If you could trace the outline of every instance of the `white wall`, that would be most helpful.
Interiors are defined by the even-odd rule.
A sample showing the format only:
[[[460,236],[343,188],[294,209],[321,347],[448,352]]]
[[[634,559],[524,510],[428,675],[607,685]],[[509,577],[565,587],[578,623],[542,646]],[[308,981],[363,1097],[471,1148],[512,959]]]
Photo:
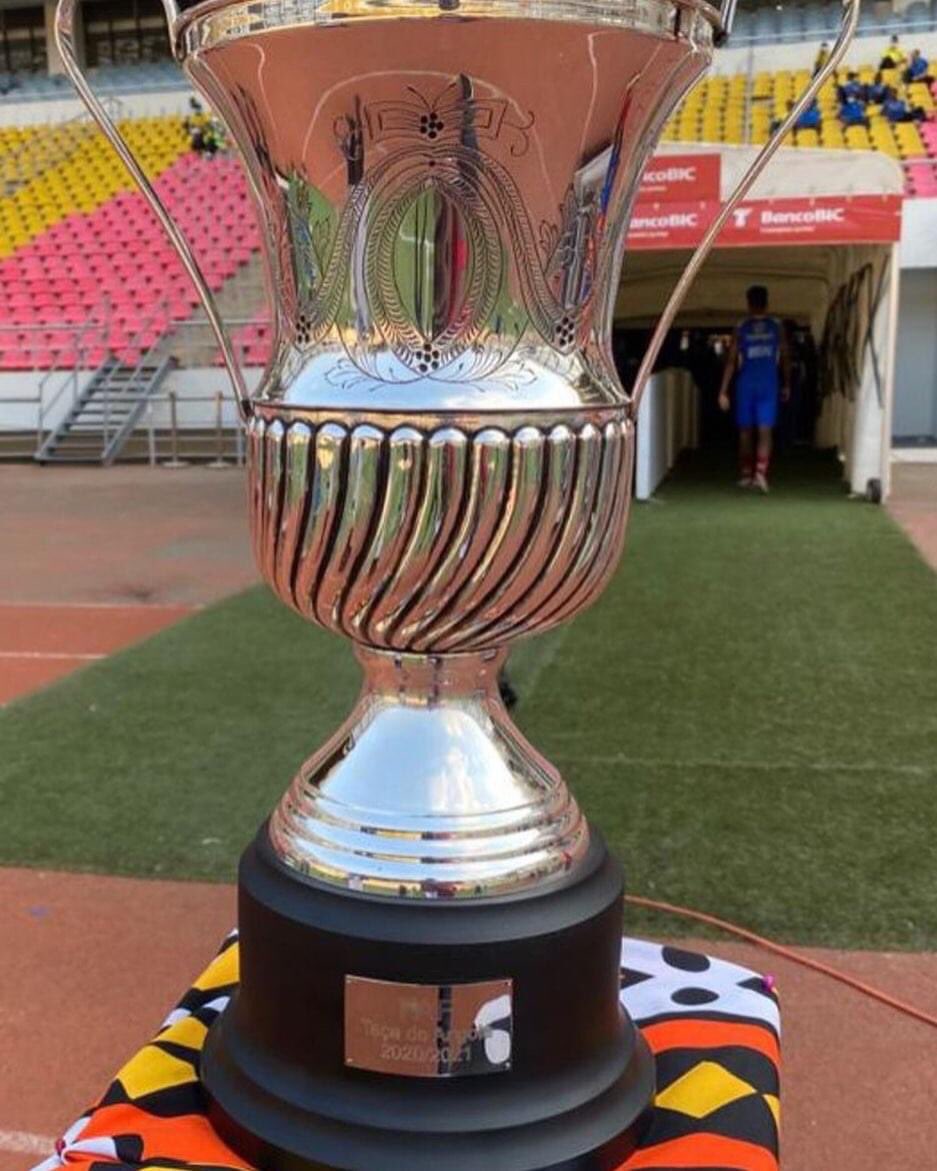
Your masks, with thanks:
[[[636,435],[635,499],[648,500],[672,467],[683,450],[696,447],[698,443],[698,390],[688,372],[679,368],[656,372],[649,381],[638,411]]]
[[[891,433],[897,438],[917,438],[937,435],[937,268],[902,272],[898,332],[894,413]]]
[[[229,379],[221,367],[170,371],[138,426],[152,425],[159,430],[170,426],[171,408],[166,396],[173,391],[177,396],[177,424],[180,429],[213,427],[216,420],[216,396],[220,391],[224,396],[222,418],[224,426],[233,426],[237,419],[237,411],[232,395]],[[39,386],[44,376],[41,372],[21,373],[1,372],[0,377],[0,431],[32,431],[37,427]],[[45,389],[44,430],[51,430],[62,420],[70,407],[74,396],[72,384],[65,386],[60,394],[56,394],[66,379],[60,375],[47,382]],[[259,368],[249,368],[244,370],[245,382],[249,391],[255,388],[263,371]],[[92,371],[81,371],[78,377],[78,394],[91,377]]]
[[[85,107],[76,97],[64,97],[45,100],[19,102],[7,101],[0,102],[0,125],[37,125],[60,122],[86,113]],[[107,91],[99,95],[104,99],[115,97],[121,105],[124,116],[131,117],[155,116],[186,113],[192,92],[181,79],[181,89],[132,94],[113,94]]]
[[[725,75],[748,71],[750,66],[754,71],[766,71],[812,69],[821,38],[787,44],[729,47],[717,50],[714,55],[712,72]],[[846,66],[878,65],[891,38],[887,34],[855,38],[847,53]],[[916,46],[930,59],[937,58],[937,31],[919,34],[909,33],[901,37],[906,50]],[[833,38],[827,38],[827,43],[832,44]]]
[[[902,269],[937,268],[937,198],[915,198],[905,200],[902,209],[902,224],[900,262]]]

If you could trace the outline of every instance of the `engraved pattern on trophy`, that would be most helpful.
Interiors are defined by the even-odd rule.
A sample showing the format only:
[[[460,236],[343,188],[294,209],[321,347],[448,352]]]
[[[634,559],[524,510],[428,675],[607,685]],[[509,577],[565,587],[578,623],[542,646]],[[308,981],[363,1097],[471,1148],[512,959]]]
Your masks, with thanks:
[[[348,360],[329,373],[329,380],[345,387],[364,382],[362,374],[373,383],[437,380],[475,383],[500,376],[502,367],[515,360],[505,379],[521,384],[534,380],[518,348],[529,324],[547,346],[564,355],[574,350],[593,283],[592,264],[600,243],[596,192],[567,190],[555,224],[534,232],[520,191],[509,170],[482,147],[505,137],[509,159],[526,154],[534,116],[512,122],[508,101],[475,97],[473,80],[461,74],[431,100],[409,85],[400,100],[355,104],[333,122],[334,139],[349,171],[350,193],[338,221],[323,194],[297,172],[277,179],[285,194],[292,241],[291,265],[298,296],[296,342],[305,349],[321,343],[336,327]],[[506,253],[513,257],[521,299],[513,300],[506,289]],[[386,143],[390,152],[365,169],[365,158]],[[554,243],[540,262],[541,245],[548,234]]]
[[[519,19],[492,3],[483,22],[463,6],[458,18],[439,18],[445,50],[421,56],[414,44],[434,22],[384,21],[356,25],[356,54],[339,67],[347,41],[327,26],[327,6],[226,6],[224,22],[209,10],[185,30],[194,80],[221,93],[220,110],[243,142],[269,231],[271,273],[278,300],[278,351],[254,400],[272,405],[390,411],[440,409],[486,411],[626,407],[628,401],[615,372],[608,339],[611,289],[618,263],[609,264],[609,231],[619,235],[643,156],[651,145],[643,127],[664,116],[673,96],[698,76],[705,53],[685,46],[707,45],[710,25],[665,3],[640,2],[620,15],[628,23],[665,33],[638,56],[629,35],[609,25]],[[482,50],[483,25],[530,39],[530,61],[496,60]],[[301,21],[309,46],[324,37],[316,76],[288,56],[286,28]],[[534,69],[540,38],[555,38],[580,85]],[[291,123],[271,123],[270,109],[283,103],[296,115]],[[390,72],[381,63],[389,50],[411,62]]]
[[[633,428],[621,413],[604,420],[505,427],[495,421],[473,433],[445,424],[426,429],[406,423],[392,429],[365,422],[357,426],[258,416],[250,422],[251,526],[259,568],[281,599],[309,619],[373,648],[433,654],[491,650],[520,635],[546,630],[594,601],[620,554],[630,493]]]

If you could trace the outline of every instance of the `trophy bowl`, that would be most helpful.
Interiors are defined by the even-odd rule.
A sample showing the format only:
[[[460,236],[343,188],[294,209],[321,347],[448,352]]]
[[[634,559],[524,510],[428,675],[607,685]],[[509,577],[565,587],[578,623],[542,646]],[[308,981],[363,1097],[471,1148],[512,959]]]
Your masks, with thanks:
[[[80,72],[73,47],[75,0],[59,0],[56,35],[68,72],[157,214],[199,291],[223,351],[248,429],[249,518],[256,561],[266,582],[297,614],[350,640],[363,669],[362,693],[343,726],[307,760],[241,860],[239,878],[240,983],[207,1036],[200,1072],[215,1123],[243,1158],[275,1171],[479,1171],[612,1171],[639,1140],[654,1093],[653,1059],[619,1000],[623,876],[558,773],[512,724],[497,685],[510,643],[570,619],[600,595],[620,557],[631,492],[636,402],[681,297],[727,216],[847,48],[858,5],[828,61],[717,217],[667,305],[630,395],[621,387],[612,357],[611,326],[628,222],[643,167],[676,103],[704,71],[731,17],[698,0],[209,0],[182,9],[164,0],[174,55],[226,126],[245,166],[260,220],[275,333],[273,357],[250,395],[196,259]]]
[[[420,419],[391,427],[382,421],[353,424],[268,414],[263,407],[249,423],[250,517],[256,561],[268,583],[285,603],[309,619],[368,648],[422,654],[476,653],[496,649],[523,635],[540,633],[575,615],[599,595],[620,556],[631,489],[634,428],[622,409],[520,419]]]

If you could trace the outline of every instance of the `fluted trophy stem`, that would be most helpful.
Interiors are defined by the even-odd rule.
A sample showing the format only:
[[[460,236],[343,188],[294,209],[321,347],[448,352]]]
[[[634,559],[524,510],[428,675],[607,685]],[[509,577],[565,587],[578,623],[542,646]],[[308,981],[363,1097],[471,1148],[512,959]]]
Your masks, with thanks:
[[[491,896],[521,890],[567,874],[585,855],[589,841],[586,823],[558,772],[527,742],[510,719],[499,694],[498,677],[506,652],[493,650],[470,654],[428,655],[357,648],[364,671],[364,688],[353,713],[332,739],[303,766],[270,821],[273,848],[284,863],[313,878],[370,894],[440,898]]]

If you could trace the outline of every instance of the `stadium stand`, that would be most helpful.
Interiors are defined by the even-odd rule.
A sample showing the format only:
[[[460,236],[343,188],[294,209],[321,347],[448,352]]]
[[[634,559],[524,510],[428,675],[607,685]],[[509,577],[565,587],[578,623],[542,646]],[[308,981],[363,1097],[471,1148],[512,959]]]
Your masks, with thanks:
[[[920,81],[905,85],[899,69],[886,69],[880,72],[883,85],[894,87],[909,107],[919,109],[924,118],[918,121],[892,122],[887,118],[880,103],[869,102],[864,108],[868,124],[844,126],[841,120],[839,87],[847,81],[846,70],[823,88],[819,97],[819,128],[794,130],[785,145],[796,147],[875,150],[884,152],[904,164],[908,196],[937,195],[937,122],[931,120],[937,110],[933,85]],[[761,144],[767,141],[774,125],[786,115],[792,101],[806,88],[811,74],[806,70],[781,70],[712,77],[702,82],[687,97],[670,120],[663,135],[664,142],[750,143]],[[862,88],[872,85],[878,71],[876,65],[867,65],[855,70]]]
[[[232,338],[235,351],[242,354],[246,365],[253,366],[265,365],[270,358],[273,339],[273,329],[266,310],[261,310],[253,320],[233,333]]]
[[[6,132],[19,146],[20,172],[14,166],[3,175],[14,190],[0,201],[0,370],[47,369],[76,360],[74,327],[88,321],[100,325],[99,344],[82,354],[85,365],[96,366],[110,354],[132,365],[176,323],[190,317],[198,301],[187,275],[141,196],[131,189],[131,179],[102,137],[78,121],[69,127],[24,133]],[[192,152],[180,117],[125,120],[120,127],[199,256],[208,284],[217,292],[260,247],[242,170],[232,157],[203,158]]]
[[[17,176],[18,157],[15,153],[5,157],[11,173],[5,176],[7,184],[16,189],[0,202],[0,256],[7,256],[71,213],[89,213],[118,193],[130,188],[129,176],[104,139],[87,121],[78,119],[61,127],[34,131],[25,139],[30,158],[24,158],[22,172]],[[157,175],[188,149],[188,140],[180,118],[123,120],[121,128],[150,175]]]

